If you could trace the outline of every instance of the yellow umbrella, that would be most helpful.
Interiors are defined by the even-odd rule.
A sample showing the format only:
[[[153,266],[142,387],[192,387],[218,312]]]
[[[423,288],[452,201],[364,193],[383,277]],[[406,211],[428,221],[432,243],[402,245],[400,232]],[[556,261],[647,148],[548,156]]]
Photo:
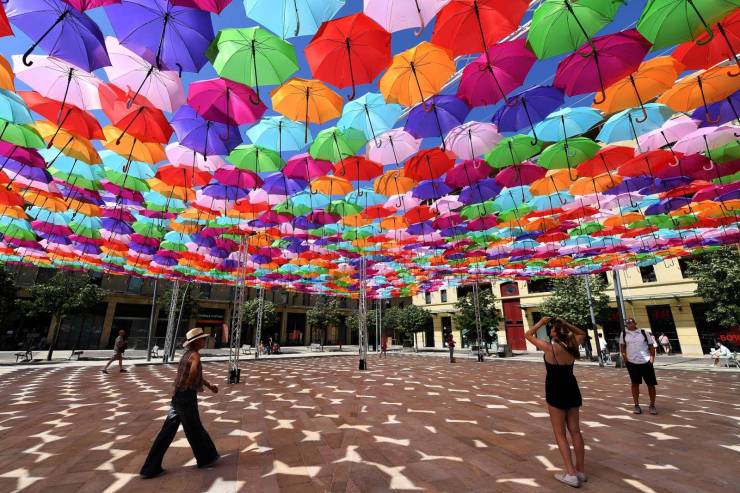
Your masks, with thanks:
[[[390,170],[374,180],[373,187],[375,192],[388,196],[404,194],[413,189],[416,184],[416,181],[408,177],[404,176],[401,170]]]
[[[75,136],[60,128],[55,124],[46,120],[33,122],[34,127],[48,144],[57,148],[64,154],[75,159],[91,164],[97,164],[102,162],[100,157],[90,141],[82,137]]]
[[[387,103],[398,103],[408,107],[420,102],[425,102],[426,98],[438,93],[454,73],[456,68],[450,51],[428,42],[424,41],[416,46],[394,56],[390,66],[380,79],[379,88]]]
[[[196,195],[192,189],[188,187],[172,186],[156,178],[147,179],[147,182],[151,189],[166,197],[178,199],[184,201],[194,200]]]
[[[270,93],[274,111],[278,112],[290,119],[296,121],[302,121],[306,124],[304,138],[307,143],[308,131],[308,123],[320,124],[339,117],[342,111],[343,101],[341,96],[327,87],[324,83],[318,80],[311,80],[300,78],[294,78],[274,89]]]
[[[380,224],[381,228],[388,230],[393,230],[404,229],[408,227],[408,222],[401,216],[390,216],[381,220]]]
[[[726,66],[719,66],[699,73],[695,73],[682,79],[658,98],[656,102],[664,104],[676,111],[688,112],[703,105],[708,121],[715,121],[706,108],[709,104],[719,101],[729,96],[738,89],[738,79],[732,76],[732,71]]]
[[[109,124],[102,129],[105,136],[103,144],[106,148],[128,158],[129,156],[134,160],[153,164],[166,159],[166,157],[163,146],[159,144],[142,142],[128,134],[124,134],[122,130]]]
[[[11,217],[19,219],[27,219],[28,217],[21,206],[0,206],[0,216],[4,216]]]
[[[68,210],[67,204],[58,196],[53,196],[30,189],[20,192],[24,199],[24,200],[34,206],[42,207],[53,212],[64,212]]]
[[[201,227],[196,223],[188,223],[178,222],[172,219],[169,224],[170,224],[170,229],[184,234],[192,234],[200,231]]]

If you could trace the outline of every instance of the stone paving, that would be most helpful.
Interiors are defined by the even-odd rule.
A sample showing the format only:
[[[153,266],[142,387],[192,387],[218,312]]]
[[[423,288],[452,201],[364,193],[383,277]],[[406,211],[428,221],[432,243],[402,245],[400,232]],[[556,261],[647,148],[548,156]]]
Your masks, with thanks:
[[[201,395],[201,416],[223,458],[210,470],[197,470],[181,430],[165,458],[166,474],[146,482],[136,475],[167,411],[174,366],[136,366],[129,373],[104,375],[96,367],[0,368],[0,492],[210,492],[437,491],[569,491],[551,477],[561,466],[544,404],[544,370],[541,364],[501,361],[447,363],[443,358],[394,355],[380,360],[373,354],[368,372],[358,372],[355,357],[245,361],[241,385],[220,384],[221,393]],[[740,373],[710,373],[675,370],[659,370],[659,416],[633,416],[626,370],[585,366],[575,368],[585,400],[581,418],[587,446],[587,471],[591,479],[581,489],[600,492],[619,491],[663,492],[740,491]],[[206,363],[205,372],[213,381],[223,381],[226,363]]]

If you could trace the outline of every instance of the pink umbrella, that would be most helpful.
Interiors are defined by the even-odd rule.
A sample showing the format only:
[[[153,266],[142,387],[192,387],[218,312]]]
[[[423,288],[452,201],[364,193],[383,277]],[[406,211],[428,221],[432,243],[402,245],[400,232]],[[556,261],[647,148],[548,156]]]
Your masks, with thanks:
[[[262,185],[263,181],[258,175],[248,170],[239,169],[232,166],[224,166],[215,171],[214,178],[220,183],[225,185],[248,189],[253,189]]]
[[[528,185],[536,180],[544,177],[547,172],[546,169],[527,161],[516,165],[506,167],[495,176],[496,182],[505,187],[511,187]]]
[[[432,204],[431,208],[439,213],[446,213],[455,210],[464,206],[464,204],[458,200],[458,195],[448,195],[442,197],[438,199]]]
[[[254,91],[248,86],[229,80],[217,78],[215,79],[203,80],[191,83],[189,87],[188,98],[188,104],[196,109],[197,113],[208,120],[215,121],[229,125],[241,125],[253,123],[260,119],[266,110],[266,106],[258,100]],[[259,101],[255,105],[252,101]]]
[[[43,96],[65,103],[69,103],[87,111],[101,108],[98,87],[102,81],[93,74],[52,56],[31,55],[27,58],[34,63],[29,67],[23,63],[21,55],[14,55],[12,59],[16,77],[25,83],[32,89]]]
[[[210,12],[212,13],[219,14],[230,4],[232,0],[171,0],[170,4],[177,6],[181,6],[193,8]]]
[[[103,6],[119,3],[121,3],[121,0],[65,0],[63,1],[81,12]]]
[[[492,123],[470,121],[456,127],[449,131],[445,139],[446,148],[462,159],[474,159],[490,151],[503,137],[498,133],[498,129],[496,125]]]
[[[563,89],[566,95],[573,95],[601,91],[600,100],[595,100],[594,104],[599,104],[605,100],[605,88],[626,77],[637,70],[651,46],[650,42],[645,39],[635,28],[624,31],[593,38],[593,46],[587,43],[559,63],[554,79],[553,86]]]
[[[524,81],[530,69],[536,60],[536,56],[526,47],[526,38],[497,44],[490,47],[487,52],[481,55],[465,67],[457,92],[457,96],[465,101],[469,106],[473,107],[494,104],[503,98],[506,102],[506,95],[521,85]]]
[[[682,116],[667,121],[659,128],[644,134],[638,137],[638,141],[640,148],[644,151],[656,150],[676,142],[688,134],[696,130],[700,122],[688,117]]]
[[[419,28],[415,33],[418,37],[424,28],[450,0],[365,0],[363,10],[366,15],[374,20],[383,27],[386,31],[391,32],[412,28]]]
[[[174,165],[179,166],[195,167],[197,169],[204,171],[214,172],[221,167],[226,166],[226,162],[220,157],[216,155],[211,155],[206,158],[201,154],[176,142],[166,145],[165,152],[168,160]]]
[[[724,126],[720,127],[703,127],[681,138],[673,147],[674,151],[686,154],[692,154],[699,153],[723,146],[736,140],[739,132],[740,134],[740,127],[732,126]]]
[[[385,202],[384,207],[391,209],[399,209],[408,210],[420,205],[421,201],[418,199],[412,196],[412,191],[402,195],[398,195],[390,196],[388,200]]]
[[[181,80],[177,72],[160,70],[155,66],[121,44],[113,37],[106,37],[106,45],[112,65],[103,69],[112,83],[124,89],[128,89],[143,96],[159,109],[168,112],[173,112],[185,103],[185,95]]]
[[[379,147],[375,144],[367,146],[367,159],[384,165],[393,164],[398,165],[416,153],[419,149],[421,145],[421,139],[418,139],[401,128],[397,128],[388,131],[378,136]]]
[[[495,227],[497,223],[497,219],[495,215],[489,215],[487,216],[479,217],[469,222],[467,226],[468,230],[473,231],[483,231]]]
[[[445,179],[445,183],[452,187],[460,187],[469,186],[490,175],[493,170],[484,160],[474,159],[476,160],[467,160],[455,166],[447,172]]]
[[[308,180],[312,180],[318,177],[326,175],[332,168],[332,163],[328,161],[315,159],[307,153],[303,153],[294,156],[289,159],[281,172],[289,178]]]

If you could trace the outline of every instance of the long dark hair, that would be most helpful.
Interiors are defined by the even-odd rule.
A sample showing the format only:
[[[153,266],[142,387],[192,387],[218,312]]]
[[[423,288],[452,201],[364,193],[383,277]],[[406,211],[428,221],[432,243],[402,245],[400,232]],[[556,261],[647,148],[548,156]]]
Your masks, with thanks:
[[[556,342],[560,345],[576,359],[580,358],[579,344],[575,334],[570,329],[567,325],[563,324],[561,319],[556,317],[548,322],[548,334],[553,327],[556,331],[555,343]]]

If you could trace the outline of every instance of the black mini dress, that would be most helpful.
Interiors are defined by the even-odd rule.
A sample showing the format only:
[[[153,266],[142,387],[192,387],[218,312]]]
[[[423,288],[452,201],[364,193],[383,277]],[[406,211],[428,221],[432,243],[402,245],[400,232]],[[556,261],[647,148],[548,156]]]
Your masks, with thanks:
[[[545,361],[546,371],[547,371],[545,384],[546,398],[546,402],[550,405],[559,409],[568,410],[566,409],[577,408],[582,405],[582,399],[579,387],[576,378],[573,373],[574,364],[566,365],[559,365],[555,356],[555,352],[553,347],[553,357],[557,363],[551,364]]]

